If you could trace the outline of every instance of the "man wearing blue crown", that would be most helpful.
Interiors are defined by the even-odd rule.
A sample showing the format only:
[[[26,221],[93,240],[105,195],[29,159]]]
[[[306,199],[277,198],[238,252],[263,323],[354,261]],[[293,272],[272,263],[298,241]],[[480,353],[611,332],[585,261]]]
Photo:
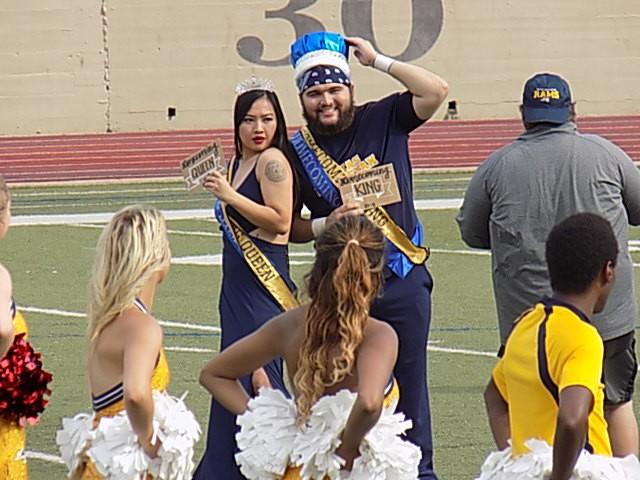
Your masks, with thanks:
[[[413,204],[412,175],[408,144],[409,134],[432,116],[446,97],[449,88],[444,80],[423,68],[394,60],[376,52],[370,43],[360,38],[346,38],[332,32],[314,32],[301,37],[291,45],[291,62],[295,70],[295,79],[307,125],[294,135],[292,143],[297,154],[301,201],[311,210],[311,221],[295,217],[292,232],[292,241],[303,242],[312,240],[322,233],[326,225],[345,215],[365,215],[382,230],[387,239],[387,258],[384,293],[372,306],[371,316],[387,321],[395,330],[400,340],[400,351],[394,374],[400,386],[400,402],[397,409],[406,414],[414,424],[407,437],[422,449],[419,479],[434,479],[430,414],[426,376],[426,346],[430,324],[432,279],[425,265],[429,250],[421,246],[423,232]],[[388,206],[362,209],[360,204],[343,203],[337,186],[340,176],[384,164],[393,164],[402,201]],[[402,83],[407,90],[355,107],[348,57],[348,48],[353,47],[355,56],[361,64],[384,72]]]

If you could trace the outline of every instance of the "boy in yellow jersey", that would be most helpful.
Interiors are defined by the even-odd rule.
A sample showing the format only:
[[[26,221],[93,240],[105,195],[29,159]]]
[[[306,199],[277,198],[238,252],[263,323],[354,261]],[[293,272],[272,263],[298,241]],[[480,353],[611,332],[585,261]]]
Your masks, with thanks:
[[[590,322],[591,316],[603,309],[614,282],[618,244],[609,222],[596,214],[582,213],[567,218],[552,229],[546,243],[546,255],[553,295],[543,299],[519,318],[507,341],[504,355],[497,364],[485,392],[485,399],[490,425],[496,444],[503,452],[490,456],[483,467],[480,480],[522,478],[523,467],[529,466],[526,478],[566,480],[597,467],[599,473],[595,478],[640,478],[640,465],[635,458],[613,459],[604,413],[604,399],[602,379],[603,343],[596,329]],[[552,446],[552,453],[547,449],[547,459],[539,451],[529,452],[536,443],[530,439],[540,440]],[[600,468],[613,473],[600,473]],[[582,450],[595,455],[581,454]]]

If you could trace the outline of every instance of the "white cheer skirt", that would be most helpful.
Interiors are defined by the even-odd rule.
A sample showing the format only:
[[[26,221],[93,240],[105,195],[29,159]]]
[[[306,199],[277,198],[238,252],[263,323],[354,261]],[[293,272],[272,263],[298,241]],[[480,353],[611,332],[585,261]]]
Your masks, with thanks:
[[[162,442],[157,457],[152,459],[146,455],[141,447],[124,410],[115,415],[102,418],[94,429],[94,414],[81,413],[72,418],[62,418],[63,428],[57,432],[56,439],[62,458],[69,469],[69,477],[87,458],[93,462],[97,470],[105,479],[120,480],[144,480],[149,473],[156,479],[167,480],[183,480],[191,477],[194,466],[193,460],[194,446],[201,434],[200,427],[191,411],[187,408],[182,398],[173,397],[165,392],[154,391],[153,440],[158,439]]]
[[[356,397],[355,393],[343,390],[334,395],[323,397],[317,401],[304,428],[296,426],[296,409],[294,401],[286,398],[279,390],[262,388],[257,396],[250,400],[247,411],[236,419],[241,430],[235,435],[240,452],[235,457],[242,473],[248,480],[269,480],[281,478],[288,466],[301,466],[301,480],[339,479],[362,480],[416,480],[418,473],[418,466],[421,456],[420,448],[400,437],[413,425],[400,413],[394,413],[395,406],[384,409],[376,425],[368,432],[359,448],[360,456],[354,460],[352,472],[339,471],[344,462],[335,452],[341,442],[339,437],[344,428]]]
[[[552,469],[553,449],[543,440],[529,439],[524,444],[531,451],[513,459],[510,447],[504,450],[491,453],[487,458],[481,468],[481,475],[475,480],[542,480],[548,478]],[[640,463],[635,455],[630,455],[624,458],[610,457],[592,454],[583,450],[578,459],[570,480],[640,480]]]

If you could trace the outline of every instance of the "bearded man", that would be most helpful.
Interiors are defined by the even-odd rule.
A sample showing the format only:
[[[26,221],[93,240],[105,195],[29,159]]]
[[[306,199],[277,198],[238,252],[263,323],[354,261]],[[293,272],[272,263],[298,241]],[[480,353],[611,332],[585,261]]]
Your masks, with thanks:
[[[291,47],[291,60],[306,124],[291,140],[298,158],[296,166],[299,178],[301,200],[311,212],[311,219],[303,219],[298,212],[293,225],[291,240],[295,242],[308,242],[319,236],[327,225],[346,215],[365,215],[381,228],[387,239],[384,292],[371,308],[371,316],[388,322],[399,336],[399,355],[394,374],[400,386],[400,401],[398,407],[414,424],[407,437],[422,449],[419,479],[437,479],[433,470],[431,425],[427,383],[426,345],[430,328],[432,279],[425,265],[429,250],[422,247],[423,229],[413,205],[412,174],[408,144],[409,134],[432,116],[445,99],[448,89],[446,82],[436,75],[420,67],[391,59],[376,52],[370,43],[360,38],[346,38],[332,32],[315,32],[300,37]],[[393,164],[402,201],[388,206],[364,209],[357,203],[343,203],[336,185],[339,176],[384,164]],[[360,106],[354,106],[354,91],[347,57],[350,46],[360,64],[386,73],[403,84],[406,90]]]

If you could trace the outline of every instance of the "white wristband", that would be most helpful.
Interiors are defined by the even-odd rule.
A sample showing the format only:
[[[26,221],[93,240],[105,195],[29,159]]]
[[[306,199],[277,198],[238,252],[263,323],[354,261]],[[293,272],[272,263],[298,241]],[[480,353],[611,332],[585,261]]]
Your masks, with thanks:
[[[314,238],[317,238],[325,229],[327,217],[321,217],[319,218],[313,219],[311,222],[311,227],[312,233]]]
[[[380,70],[388,74],[392,65],[395,61],[394,59],[378,53],[374,59],[372,66],[376,69]]]

